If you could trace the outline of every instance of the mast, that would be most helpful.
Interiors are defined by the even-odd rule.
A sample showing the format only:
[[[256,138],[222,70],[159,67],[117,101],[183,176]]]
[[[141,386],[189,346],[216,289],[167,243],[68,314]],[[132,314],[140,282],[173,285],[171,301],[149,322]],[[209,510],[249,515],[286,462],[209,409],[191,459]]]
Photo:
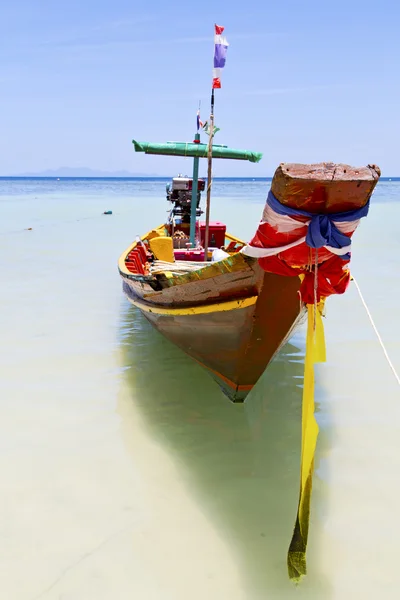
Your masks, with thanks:
[[[209,229],[210,213],[211,190],[212,182],[212,143],[214,132],[214,86],[212,89],[211,97],[210,128],[208,148],[208,155],[207,157],[208,161],[207,184],[206,214],[205,231],[205,237],[204,246],[205,250],[204,257],[204,261],[208,260]]]
[[[205,238],[204,244],[205,250],[204,261],[207,261],[208,257],[209,229],[211,192],[212,180],[212,144],[214,133],[214,89],[221,89],[221,73],[226,61],[226,56],[228,47],[228,43],[223,36],[224,27],[215,24],[214,29],[215,33],[214,38],[214,64],[212,86],[210,120],[209,127],[208,160],[207,192],[206,215]]]
[[[199,157],[195,155],[193,163],[193,171],[192,188],[191,203],[190,226],[190,242],[192,247],[195,247],[196,225],[197,207],[198,185]],[[193,143],[199,145],[200,143],[200,136],[199,131],[201,123],[200,118],[200,108],[201,104],[199,101],[199,108],[197,112],[197,130]]]
[[[209,128],[207,132],[209,136],[208,144],[200,143],[199,127],[206,128],[200,121],[200,105],[199,107],[197,123],[197,132],[192,143],[178,142],[155,143],[132,140],[135,152],[143,152],[147,154],[193,157],[193,178],[191,200],[190,225],[190,244],[195,247],[198,188],[198,181],[199,159],[208,157],[208,181],[206,207],[205,248],[205,262],[208,257],[210,210],[212,179],[212,158],[224,159],[247,160],[258,164],[262,157],[262,153],[241,149],[235,149],[222,145],[213,145],[213,137],[218,129],[214,127],[214,89],[221,89],[221,76],[222,70],[225,65],[228,46],[228,42],[222,35],[224,27],[215,25],[214,54],[214,64],[211,97],[211,110]]]
[[[198,183],[199,161],[199,157],[194,157],[193,162],[193,178],[192,187],[191,204],[190,227],[190,240],[192,247],[195,247],[196,223],[197,202],[198,190]],[[200,143],[200,134],[196,132],[194,143]]]

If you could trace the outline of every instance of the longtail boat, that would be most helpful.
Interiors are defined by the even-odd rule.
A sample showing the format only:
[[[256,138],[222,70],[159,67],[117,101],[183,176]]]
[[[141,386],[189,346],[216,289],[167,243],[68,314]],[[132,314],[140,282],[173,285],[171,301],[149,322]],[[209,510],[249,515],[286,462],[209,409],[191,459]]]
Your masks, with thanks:
[[[221,37],[223,27],[215,26],[216,39],[210,122],[205,128],[209,136],[208,144],[201,144],[198,124],[194,141],[187,143],[154,143],[133,141],[135,151],[150,154],[193,157],[193,177],[175,177],[167,190],[167,199],[172,205],[167,221],[135,240],[120,256],[119,269],[125,294],[157,330],[203,366],[233,402],[243,402],[267,366],[304,318],[308,319],[303,392],[300,491],[297,516],[287,558],[289,577],[296,582],[306,573],[306,551],[314,458],[318,429],[314,414],[314,363],[325,361],[325,346],[322,319],[326,297],[344,293],[350,282],[351,238],[361,218],[367,215],[371,196],[380,176],[379,166],[359,167],[330,163],[308,164],[280,163],[274,174],[262,216],[252,240],[247,242],[226,231],[226,223],[209,221],[212,175],[212,159],[231,159],[258,162],[262,155],[257,152],[234,149],[214,144],[214,89],[220,87],[220,69],[225,63],[226,42]],[[198,178],[200,158],[208,160],[206,218],[201,222],[201,192],[205,190],[207,180]]]
[[[316,220],[328,229],[336,229],[335,214],[364,209],[379,177],[378,170],[373,167],[354,168],[349,166],[325,163],[316,165],[282,164],[276,170],[261,221],[255,236],[249,244],[227,231],[225,223],[209,222],[210,245],[204,250],[205,223],[201,221],[200,196],[206,181],[180,177],[173,178],[167,197],[173,206],[167,221],[133,242],[119,258],[119,270],[127,297],[159,331],[203,366],[233,402],[243,401],[257,382],[269,363],[291,335],[305,314],[307,302],[314,302],[314,273],[316,258],[318,267],[318,296],[337,287],[337,293],[346,288],[349,278],[346,270],[349,238],[356,226],[354,219],[337,223],[346,251],[333,247],[334,240],[317,249],[308,246],[307,233],[316,228]],[[169,152],[171,144],[141,144],[134,142],[136,151]],[[195,243],[190,241],[190,227],[195,223]],[[182,151],[187,156],[195,155],[189,144]],[[254,158],[256,153],[241,151],[240,156]],[[193,212],[192,207],[193,187],[198,186]],[[199,145],[198,149],[206,154],[207,150]],[[176,153],[180,149],[174,144]]]

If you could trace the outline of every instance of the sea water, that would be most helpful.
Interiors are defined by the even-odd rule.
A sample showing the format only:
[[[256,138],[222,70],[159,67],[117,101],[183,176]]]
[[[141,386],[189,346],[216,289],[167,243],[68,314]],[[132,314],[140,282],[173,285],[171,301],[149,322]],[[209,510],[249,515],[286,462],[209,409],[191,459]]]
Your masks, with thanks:
[[[308,553],[308,577],[296,588],[287,579],[286,555],[293,528],[298,501],[304,330],[298,331],[273,362],[243,405],[231,404],[203,369],[161,336],[123,296],[117,269],[118,257],[134,238],[165,221],[168,205],[164,198],[166,180],[0,179],[0,541],[0,591],[3,600],[224,599],[243,600],[304,598],[308,600],[397,599],[400,580],[398,564],[400,469],[400,391],[353,284],[345,295],[328,299],[326,321],[327,363],[316,368],[316,415],[320,428],[316,459]],[[396,370],[400,371],[399,271],[400,267],[400,181],[380,181],[373,197],[370,213],[354,236],[352,269]],[[248,240],[254,234],[269,186],[268,180],[216,180],[212,200],[212,219],[226,222],[229,231]]]

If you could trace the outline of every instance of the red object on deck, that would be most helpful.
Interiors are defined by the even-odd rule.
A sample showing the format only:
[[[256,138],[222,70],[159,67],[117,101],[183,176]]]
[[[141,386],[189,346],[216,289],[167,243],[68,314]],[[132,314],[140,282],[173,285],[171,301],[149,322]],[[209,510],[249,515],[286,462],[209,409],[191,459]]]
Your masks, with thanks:
[[[209,247],[217,248],[221,248],[225,243],[226,225],[220,222],[209,222]],[[201,245],[204,246],[205,242],[205,230],[206,226],[205,222],[199,222],[200,231],[200,235]]]
[[[139,256],[141,260],[142,264],[145,264],[147,260],[147,257],[146,250],[142,244],[138,243],[135,249]]]
[[[183,249],[175,249],[174,254],[175,260],[192,261],[204,261],[204,254],[205,254],[204,250],[195,250],[191,249],[187,250]]]
[[[126,260],[126,265],[129,271],[133,273],[136,273],[144,275],[144,267],[142,257],[142,248],[135,247],[129,254]]]

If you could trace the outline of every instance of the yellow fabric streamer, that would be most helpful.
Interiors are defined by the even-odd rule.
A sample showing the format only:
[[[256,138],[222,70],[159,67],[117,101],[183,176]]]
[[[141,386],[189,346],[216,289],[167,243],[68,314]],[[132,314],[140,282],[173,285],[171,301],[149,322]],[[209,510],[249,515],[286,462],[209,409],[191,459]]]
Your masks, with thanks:
[[[324,329],[321,315],[324,303],[323,301],[316,305],[307,305],[308,315],[303,395],[302,404],[302,443],[301,462],[300,491],[297,517],[287,559],[289,578],[298,583],[306,573],[306,549],[308,535],[313,472],[315,451],[319,428],[314,415],[314,363],[325,362],[326,358]]]

